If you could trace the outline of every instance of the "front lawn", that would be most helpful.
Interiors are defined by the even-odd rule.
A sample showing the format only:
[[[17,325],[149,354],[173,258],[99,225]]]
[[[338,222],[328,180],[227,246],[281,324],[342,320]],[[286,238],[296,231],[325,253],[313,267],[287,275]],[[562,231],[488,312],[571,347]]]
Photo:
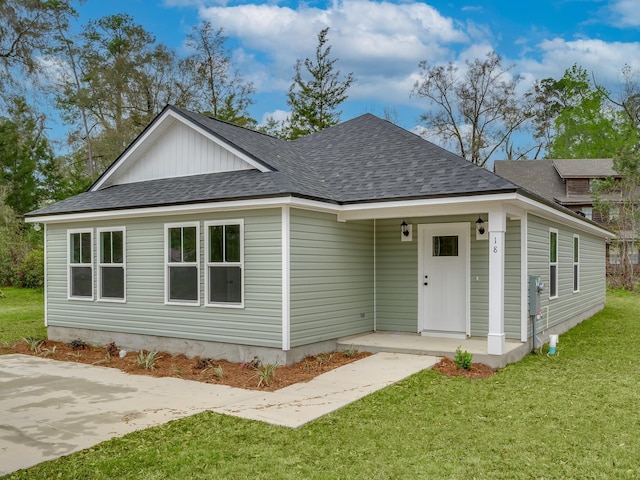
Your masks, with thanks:
[[[557,356],[531,355],[486,380],[451,379],[432,371],[424,371],[296,430],[210,413],[205,413],[106,442],[94,448],[13,474],[7,478],[178,479],[418,479],[493,479],[640,478],[640,407],[638,403],[640,326],[640,296],[611,293],[606,310],[560,337]]]
[[[0,291],[4,295],[0,295],[0,343],[7,342],[13,342],[27,337],[40,338],[46,338],[46,329],[44,325],[44,295],[42,290],[30,289],[24,289],[9,287],[2,287]]]

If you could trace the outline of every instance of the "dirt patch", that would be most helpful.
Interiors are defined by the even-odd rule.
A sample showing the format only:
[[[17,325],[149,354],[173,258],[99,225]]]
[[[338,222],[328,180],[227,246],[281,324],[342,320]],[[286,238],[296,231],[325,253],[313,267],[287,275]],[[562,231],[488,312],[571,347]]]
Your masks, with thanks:
[[[323,373],[371,355],[371,353],[355,351],[334,352],[308,357],[302,361],[292,365],[275,367],[273,377],[265,380],[265,372],[270,366],[262,364],[258,358],[246,363],[234,363],[223,360],[207,359],[198,357],[188,358],[183,355],[173,355],[162,352],[157,353],[151,369],[139,365],[140,351],[129,352],[121,359],[120,350],[116,345],[98,346],[84,345],[76,341],[69,344],[43,339],[40,343],[21,341],[2,349],[0,353],[14,353],[32,355],[57,360],[89,364],[119,369],[130,374],[138,374],[159,377],[174,377],[213,384],[218,384],[247,389],[274,391],[296,383],[306,382]],[[149,359],[148,352],[144,351],[145,358]]]
[[[495,374],[497,370],[485,364],[479,363],[472,363],[471,369],[467,370],[457,366],[453,359],[447,358],[445,357],[440,360],[432,369],[450,377],[463,376],[472,379],[485,379],[490,377]]]

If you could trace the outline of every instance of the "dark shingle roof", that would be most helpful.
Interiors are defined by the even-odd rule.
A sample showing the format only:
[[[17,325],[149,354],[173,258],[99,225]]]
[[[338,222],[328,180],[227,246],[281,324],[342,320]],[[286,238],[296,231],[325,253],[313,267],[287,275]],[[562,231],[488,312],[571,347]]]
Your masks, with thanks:
[[[116,185],[82,194],[32,212],[28,216],[109,210],[289,195],[337,203],[349,203],[449,196],[515,191],[519,188],[516,184],[475,165],[389,122],[368,114],[294,141],[286,141],[168,105],[174,111],[232,145],[272,171],[266,172],[251,170],[216,173]]]
[[[516,183],[528,190],[552,202],[566,194],[564,182],[558,174],[554,166],[553,160],[503,160],[494,162],[494,172],[499,175]]]

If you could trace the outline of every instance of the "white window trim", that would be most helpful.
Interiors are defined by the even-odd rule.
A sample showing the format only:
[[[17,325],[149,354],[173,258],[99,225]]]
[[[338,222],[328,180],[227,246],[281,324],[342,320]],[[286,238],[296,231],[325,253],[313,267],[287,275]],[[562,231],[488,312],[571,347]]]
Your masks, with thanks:
[[[194,306],[200,306],[200,222],[182,222],[178,223],[168,223],[164,225],[164,249],[163,253],[164,259],[164,273],[165,303],[167,305]],[[197,301],[182,301],[170,300],[169,270],[171,266],[195,266],[197,273]],[[186,227],[196,227],[196,262],[169,262],[169,229],[174,228],[183,228]]]
[[[96,229],[96,245],[97,283],[97,300],[103,302],[126,303],[127,286],[126,277],[127,270],[126,265],[127,258],[126,255],[126,227],[105,227]],[[123,298],[103,298],[101,294],[102,290],[102,266],[109,267],[122,267],[124,276],[123,280],[124,288],[124,294]],[[101,240],[101,233],[106,232],[118,232],[118,231],[122,232],[123,252],[123,264],[113,263],[102,263],[101,260],[102,257],[101,252],[102,245]]]
[[[71,229],[67,230],[67,242],[66,246],[67,252],[67,300],[90,301],[94,301],[94,282],[93,249],[94,242],[93,233],[93,229],[89,228],[85,228],[83,229]],[[72,234],[82,234],[85,233],[90,233],[90,250],[91,262],[87,264],[85,263],[71,263],[71,251],[70,246],[71,244],[70,239]],[[71,280],[72,276],[71,272],[72,270],[72,265],[78,267],[90,267],[91,271],[91,296],[84,297],[84,296],[72,296]]]
[[[580,292],[580,251],[581,253],[580,237],[578,234],[574,234],[572,244],[572,277],[573,285],[572,283],[573,293],[577,293]],[[576,239],[577,241],[578,258],[576,262],[575,257]],[[577,289],[575,288],[577,283]]]
[[[559,286],[558,282],[559,276],[559,259],[560,255],[559,250],[559,234],[557,229],[553,228],[549,228],[548,239],[548,250],[547,248],[548,263],[549,267],[548,270],[550,278],[549,279],[549,299],[555,299],[559,297]],[[551,262],[550,256],[551,248],[551,233],[556,233],[556,262]],[[555,281],[556,291],[554,296],[551,295],[551,266],[555,265]]]
[[[205,232],[205,289],[205,306],[211,307],[234,308],[244,308],[245,289],[244,266],[244,219],[236,219],[232,220],[206,221],[204,224]],[[220,265],[235,266],[239,266],[241,270],[241,299],[240,303],[215,302],[209,302],[210,266],[222,266]],[[222,226],[224,225],[240,225],[240,262],[209,262],[209,226]]]

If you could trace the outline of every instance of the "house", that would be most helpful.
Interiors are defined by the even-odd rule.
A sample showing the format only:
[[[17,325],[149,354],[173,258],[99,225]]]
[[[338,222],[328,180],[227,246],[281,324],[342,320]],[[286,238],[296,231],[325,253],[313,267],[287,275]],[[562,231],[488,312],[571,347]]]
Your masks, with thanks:
[[[78,338],[101,345],[113,341],[124,348],[157,350],[240,361],[258,355],[264,360],[292,363],[310,355],[334,349],[339,338],[376,331],[396,332],[423,338],[482,339],[496,366],[513,360],[513,344],[523,356],[532,339],[528,292],[528,275],[540,275],[544,284],[536,330],[540,337],[567,329],[603,308],[605,297],[605,229],[576,214],[369,113],[294,141],[285,141],[168,105],[86,192],[28,214],[27,222],[45,224],[46,323],[50,339],[68,341]]]
[[[548,159],[529,161],[494,161],[494,172],[502,177],[512,181],[549,200],[564,206],[583,215],[588,219],[597,222],[606,228],[610,228],[610,216],[616,212],[601,212],[595,209],[592,195],[594,180],[603,180],[607,178],[620,179],[621,175],[613,169],[613,158],[604,159]],[[609,242],[607,246],[607,262],[614,265],[620,263],[620,255],[616,243]],[[629,259],[634,265],[638,265],[639,261],[638,249],[632,241]]]

